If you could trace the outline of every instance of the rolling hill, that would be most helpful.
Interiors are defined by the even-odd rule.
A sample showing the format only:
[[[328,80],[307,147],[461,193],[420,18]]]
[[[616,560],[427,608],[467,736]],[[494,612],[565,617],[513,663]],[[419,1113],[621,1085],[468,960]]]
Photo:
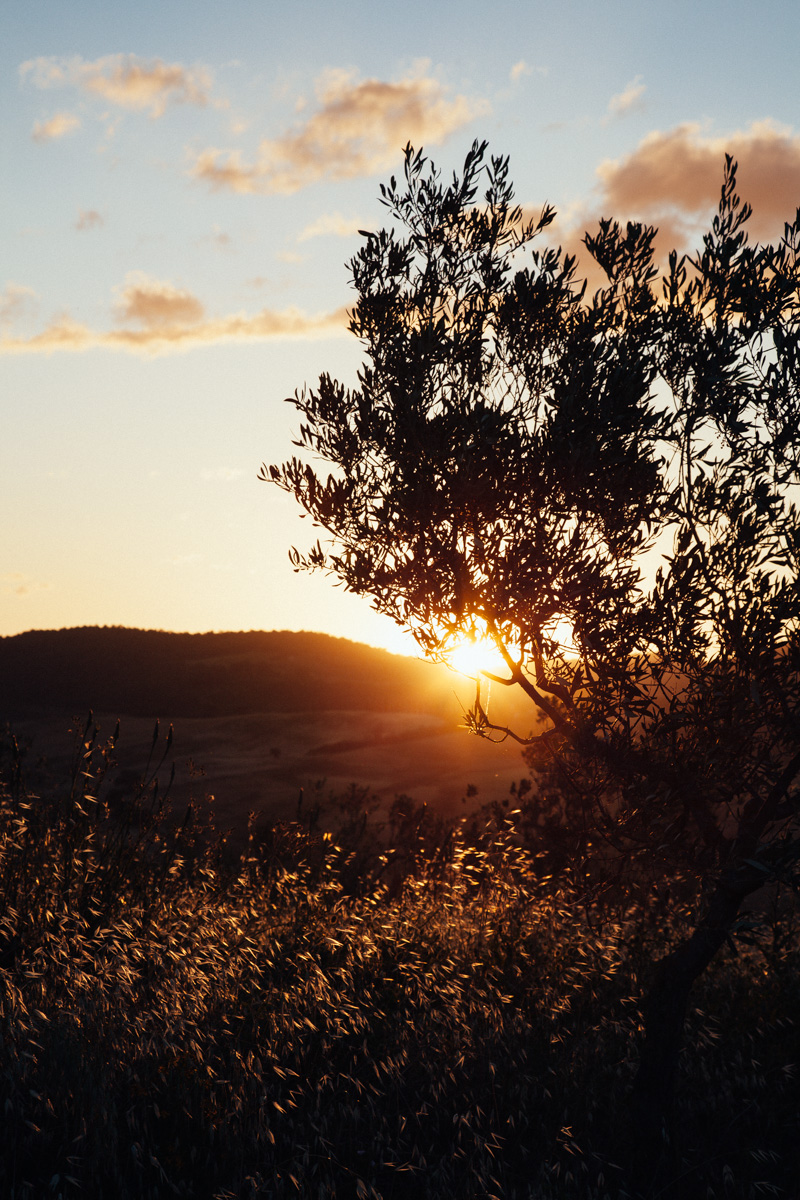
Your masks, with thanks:
[[[443,667],[321,634],[289,631],[186,634],[108,627],[90,627],[55,631],[36,631],[0,639],[0,716],[30,748],[27,758],[37,779],[62,777],[71,752],[70,721],[95,711],[105,734],[121,718],[120,783],[134,779],[148,757],[154,718],[175,726],[176,798],[180,801],[192,794],[213,793],[220,824],[241,832],[251,809],[271,817],[291,815],[301,787],[324,793],[342,791],[354,782],[371,787],[388,805],[401,792],[449,813],[458,811],[468,785],[478,789],[478,801],[506,794],[510,783],[526,773],[516,744],[491,745],[463,730],[463,711],[474,693],[474,684]],[[531,712],[496,687],[492,715],[528,729]]]

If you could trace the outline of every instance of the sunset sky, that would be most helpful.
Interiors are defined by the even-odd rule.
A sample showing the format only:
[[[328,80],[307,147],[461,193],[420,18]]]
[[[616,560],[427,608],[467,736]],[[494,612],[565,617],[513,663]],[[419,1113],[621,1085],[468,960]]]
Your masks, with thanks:
[[[352,295],[345,264],[359,246],[358,229],[380,226],[379,183],[401,169],[403,144],[421,145],[448,173],[460,165],[474,138],[488,139],[493,153],[508,153],[519,202],[538,208],[547,200],[560,210],[555,236],[571,245],[601,214],[658,223],[669,242],[685,248],[716,206],[725,149],[738,157],[740,190],[754,205],[753,233],[775,238],[800,204],[800,3],[786,2],[563,0],[562,4],[419,0],[404,3],[141,0],[136,6],[97,0],[6,0],[2,7],[2,257],[0,261],[0,497],[0,636],[35,628],[111,624],[178,630],[311,629],[401,649],[395,626],[321,576],[295,575],[287,557],[292,542],[306,547],[312,534],[288,497],[255,479],[261,464],[290,456],[296,413],[283,399],[324,370],[353,383],[361,350],[344,325]]]

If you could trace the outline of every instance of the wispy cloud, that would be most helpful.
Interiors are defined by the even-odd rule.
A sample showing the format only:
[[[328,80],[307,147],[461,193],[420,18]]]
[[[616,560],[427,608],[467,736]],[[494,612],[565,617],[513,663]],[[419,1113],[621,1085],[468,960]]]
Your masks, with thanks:
[[[148,111],[152,117],[160,117],[171,104],[190,104],[206,106],[214,79],[206,66],[187,67],[179,63],[166,63],[160,59],[144,59],[132,54],[111,54],[89,62],[76,55],[71,58],[41,57],[24,62],[19,68],[21,78],[39,89],[75,87],[87,93],[101,97],[107,102],[130,111]]]
[[[644,107],[643,99],[646,87],[642,81],[642,76],[638,75],[626,85],[623,91],[611,97],[608,106],[606,120],[623,116],[635,111],[641,111]]]
[[[337,212],[322,215],[304,229],[298,236],[298,242],[303,242],[315,238],[325,236],[347,237],[357,233],[359,229],[363,227],[363,222],[354,217],[346,218]]]
[[[532,68],[526,61],[520,60],[512,66],[509,75],[511,82],[515,83],[524,77],[532,73]]]
[[[187,291],[137,272],[128,275],[124,284],[117,291],[115,314],[119,323],[136,327],[96,330],[62,315],[38,334],[25,338],[7,335],[0,337],[0,354],[30,354],[63,351],[81,352],[100,348],[146,354],[161,354],[225,342],[248,342],[278,339],[313,339],[340,336],[346,332],[349,318],[345,307],[327,314],[309,315],[295,308],[278,311],[266,308],[252,314],[238,313],[220,317],[207,317],[202,302]],[[9,302],[13,303],[17,297],[12,293]]]
[[[38,294],[33,289],[27,286],[9,282],[0,295],[0,327],[12,325],[29,312]]]
[[[94,210],[80,210],[75,225],[76,230],[81,231],[85,231],[101,227],[105,224],[104,219],[100,213]]]
[[[78,129],[81,124],[80,119],[74,114],[67,112],[58,112],[48,120],[35,122],[31,136],[34,141],[42,143],[62,138]]]
[[[304,122],[276,139],[264,139],[253,162],[246,162],[238,151],[225,152],[212,147],[198,154],[189,173],[214,189],[244,193],[289,194],[323,179],[340,180],[373,173],[391,166],[405,142],[428,145],[439,143],[478,114],[488,111],[487,102],[451,94],[438,80],[425,73],[428,64],[421,65],[416,73],[394,83],[373,79],[358,82],[350,72],[332,71],[325,73],[317,85],[318,109]]]

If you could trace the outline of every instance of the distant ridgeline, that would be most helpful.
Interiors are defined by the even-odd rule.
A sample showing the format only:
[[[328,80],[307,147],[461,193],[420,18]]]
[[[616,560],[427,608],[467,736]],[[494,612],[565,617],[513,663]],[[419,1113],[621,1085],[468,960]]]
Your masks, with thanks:
[[[287,631],[186,634],[113,627],[87,627],[50,631],[33,631],[0,639],[0,720],[41,712],[67,709],[79,716],[93,707],[94,711],[133,716],[206,717],[280,711],[365,710],[388,712],[416,711],[442,714],[453,711],[455,691],[466,699],[473,685],[439,666],[323,634]]]

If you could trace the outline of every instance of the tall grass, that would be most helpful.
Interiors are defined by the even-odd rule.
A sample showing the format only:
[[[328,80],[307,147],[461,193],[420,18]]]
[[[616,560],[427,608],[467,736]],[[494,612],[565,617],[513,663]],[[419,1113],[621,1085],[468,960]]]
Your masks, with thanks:
[[[480,840],[460,826],[445,829],[405,800],[395,807],[389,846],[368,834],[366,791],[342,798],[336,837],[318,812],[253,838],[241,859],[230,863],[196,815],[173,814],[156,782],[166,765],[156,736],[151,767],[134,793],[109,806],[102,790],[115,748],[89,725],[79,730],[73,777],[50,795],[30,795],[13,753],[0,794],[0,1196],[118,1199],[159,1197],[449,1200],[624,1196],[625,1118],[639,1026],[638,999],[647,965],[674,935],[657,899],[599,904],[569,879],[542,876],[541,846],[520,833],[522,817],[497,807]],[[673,1196],[797,1196],[799,951],[793,918],[778,905],[752,944],[739,944],[714,965],[698,994],[684,1057],[681,1090],[681,1176]]]

